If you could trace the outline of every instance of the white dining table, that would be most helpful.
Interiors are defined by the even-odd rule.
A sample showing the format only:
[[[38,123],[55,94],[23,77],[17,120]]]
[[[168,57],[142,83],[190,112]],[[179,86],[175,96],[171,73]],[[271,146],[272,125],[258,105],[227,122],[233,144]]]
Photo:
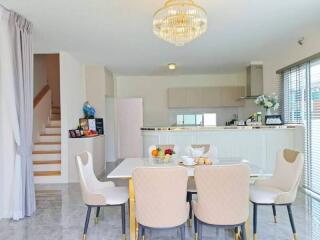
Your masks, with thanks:
[[[135,240],[137,235],[137,225],[135,215],[135,202],[134,187],[132,179],[132,174],[135,168],[144,167],[150,167],[148,168],[157,167],[169,167],[182,166],[180,158],[174,158],[167,162],[153,158],[126,158],[111,172],[107,175],[107,179],[128,179],[129,195],[129,203],[130,207],[129,212],[130,239]],[[251,177],[254,178],[261,176],[265,176],[262,170],[259,166],[255,166],[245,159],[241,158],[220,158],[214,161],[214,165],[218,165],[241,164],[248,164],[251,170]],[[194,170],[195,166],[185,166],[187,169],[189,177],[194,177]],[[250,224],[247,224],[246,228],[249,235],[249,231]]]

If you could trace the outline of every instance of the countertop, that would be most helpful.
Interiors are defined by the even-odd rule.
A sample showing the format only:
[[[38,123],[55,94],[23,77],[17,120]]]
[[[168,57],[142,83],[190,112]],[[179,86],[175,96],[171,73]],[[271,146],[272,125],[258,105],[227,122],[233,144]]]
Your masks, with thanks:
[[[240,130],[261,129],[294,129],[298,126],[302,126],[300,125],[262,125],[258,126],[184,126],[178,127],[180,126],[160,127],[142,127],[141,130],[144,131],[206,131],[227,130]]]

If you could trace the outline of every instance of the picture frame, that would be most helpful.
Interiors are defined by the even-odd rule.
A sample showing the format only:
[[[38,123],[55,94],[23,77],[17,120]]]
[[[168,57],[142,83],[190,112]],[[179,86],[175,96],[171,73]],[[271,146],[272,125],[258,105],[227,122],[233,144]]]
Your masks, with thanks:
[[[89,123],[87,118],[80,118],[79,120],[79,124],[81,128],[85,131],[88,131],[89,129]]]
[[[77,138],[82,137],[81,134],[80,130],[78,129],[74,130],[75,132],[75,134]]]
[[[283,123],[281,115],[266,115],[265,118],[265,125],[283,125]]]
[[[69,137],[72,138],[76,138],[77,137],[76,134],[75,130],[69,130]]]

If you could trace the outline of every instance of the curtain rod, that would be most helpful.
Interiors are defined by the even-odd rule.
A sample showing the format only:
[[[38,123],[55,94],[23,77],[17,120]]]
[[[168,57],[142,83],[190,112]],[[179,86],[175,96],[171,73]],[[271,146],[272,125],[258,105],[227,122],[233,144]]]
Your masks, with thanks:
[[[320,53],[316,53],[316,54],[310,56],[296,62],[280,69],[276,71],[276,74],[280,74],[284,71],[288,69],[299,65],[315,59],[318,58],[320,58]]]
[[[5,10],[11,12],[11,10],[0,3],[0,7],[1,7]]]

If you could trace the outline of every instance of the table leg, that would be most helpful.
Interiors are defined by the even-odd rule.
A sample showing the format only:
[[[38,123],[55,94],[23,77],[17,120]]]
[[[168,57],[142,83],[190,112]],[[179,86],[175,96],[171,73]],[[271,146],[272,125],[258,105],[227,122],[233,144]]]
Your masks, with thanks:
[[[245,225],[247,239],[252,239],[250,237],[251,233],[250,226],[250,217],[249,217],[246,222]]]
[[[136,226],[135,209],[135,202],[134,187],[132,178],[130,178],[129,181],[129,193],[130,211],[129,215],[130,229],[130,240],[136,240]]]

